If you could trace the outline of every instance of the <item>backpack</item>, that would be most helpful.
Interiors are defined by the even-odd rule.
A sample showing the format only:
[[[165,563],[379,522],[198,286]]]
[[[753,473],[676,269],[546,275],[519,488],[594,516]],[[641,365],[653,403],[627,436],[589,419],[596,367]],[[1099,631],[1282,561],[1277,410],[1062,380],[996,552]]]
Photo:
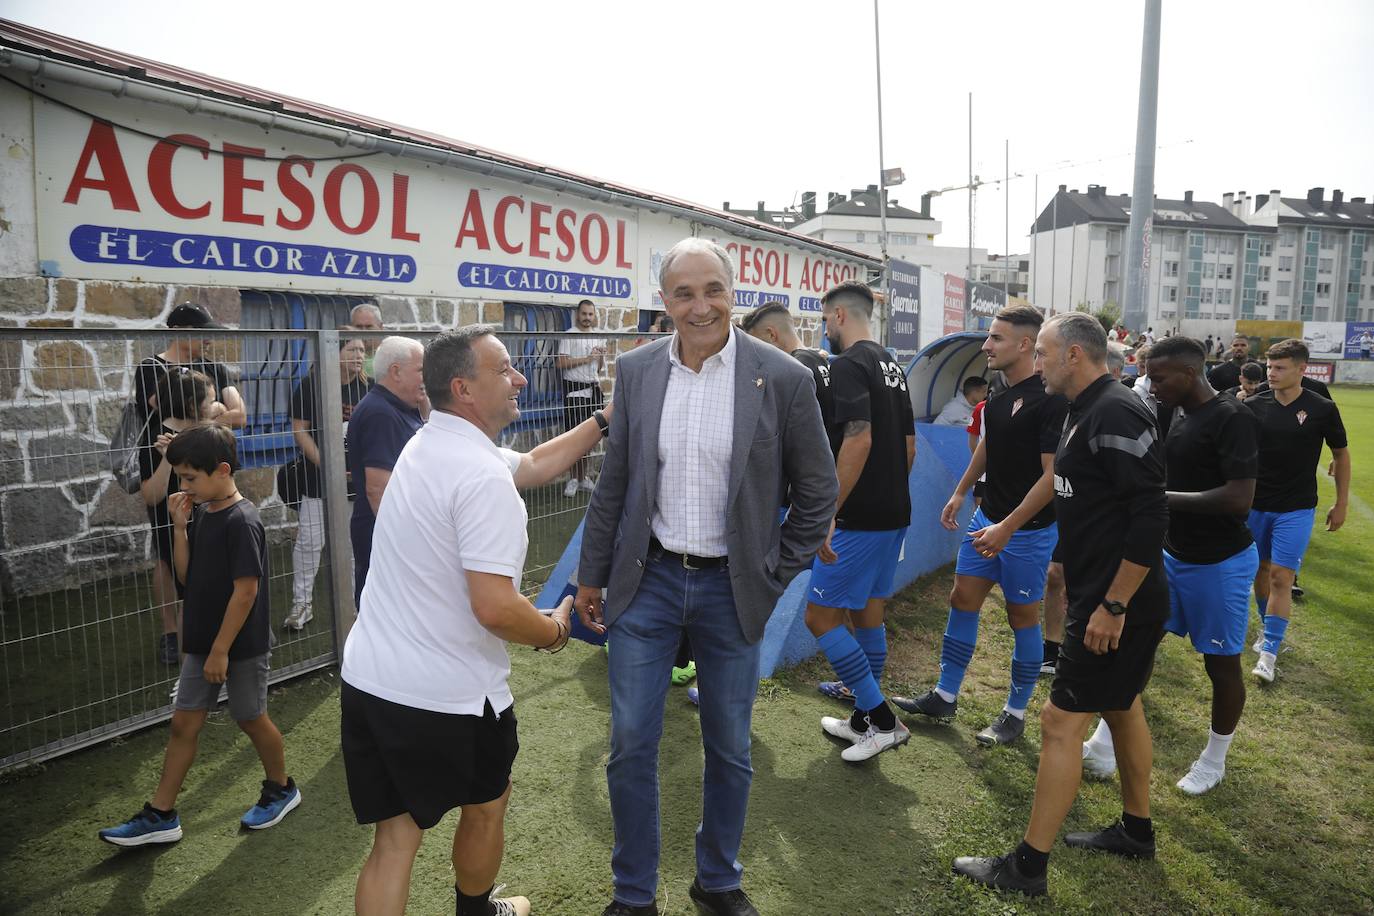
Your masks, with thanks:
[[[102,462],[104,469],[111,472],[119,486],[128,494],[135,494],[139,492],[142,480],[140,471],[138,450],[149,425],[156,414],[150,410],[140,423],[141,412],[137,401],[137,385],[135,385],[135,393],[124,406],[117,426],[110,438],[110,443]]]

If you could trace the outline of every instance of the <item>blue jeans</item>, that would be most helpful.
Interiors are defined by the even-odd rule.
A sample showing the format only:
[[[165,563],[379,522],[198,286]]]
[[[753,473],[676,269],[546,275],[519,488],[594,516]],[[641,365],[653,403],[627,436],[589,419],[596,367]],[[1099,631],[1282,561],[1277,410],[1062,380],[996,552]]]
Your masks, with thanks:
[[[700,722],[705,755],[702,816],[696,835],[697,877],[703,889],[713,893],[739,887],[743,870],[737,859],[744,827],[751,780],[750,725],[758,679],[759,645],[747,643],[738,622],[728,569],[685,570],[677,560],[650,557],[634,600],[610,628],[609,676],[612,716],[608,784],[615,834],[612,862],[616,900],[631,906],[649,905],[656,895],[660,846],[658,752],[671,670],[684,629],[691,642],[698,673]]]

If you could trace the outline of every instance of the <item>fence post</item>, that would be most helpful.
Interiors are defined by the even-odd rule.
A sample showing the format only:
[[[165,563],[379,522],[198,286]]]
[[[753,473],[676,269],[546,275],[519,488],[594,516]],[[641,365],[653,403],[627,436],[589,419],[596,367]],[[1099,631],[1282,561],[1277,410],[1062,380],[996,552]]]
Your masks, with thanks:
[[[353,594],[353,565],[350,532],[351,505],[348,500],[341,399],[342,381],[338,357],[340,332],[331,329],[318,331],[316,351],[320,385],[319,447],[322,461],[321,476],[323,480],[334,619],[335,648],[341,666],[345,641],[356,615]]]

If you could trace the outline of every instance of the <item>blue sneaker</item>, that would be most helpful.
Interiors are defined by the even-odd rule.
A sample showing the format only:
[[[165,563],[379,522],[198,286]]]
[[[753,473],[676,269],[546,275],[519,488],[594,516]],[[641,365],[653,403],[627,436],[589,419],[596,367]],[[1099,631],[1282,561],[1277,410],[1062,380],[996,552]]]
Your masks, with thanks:
[[[117,826],[99,830],[98,836],[101,840],[121,847],[131,847],[152,844],[178,842],[182,837],[182,830],[178,816],[174,810],[166,819],[156,812],[149,803],[145,803],[142,809],[127,821]]]
[[[265,829],[276,825],[301,802],[301,794],[292,777],[288,777],[287,785],[282,786],[269,780],[264,779],[262,793],[257,804],[246,813],[240,821],[244,827],[255,830]]]

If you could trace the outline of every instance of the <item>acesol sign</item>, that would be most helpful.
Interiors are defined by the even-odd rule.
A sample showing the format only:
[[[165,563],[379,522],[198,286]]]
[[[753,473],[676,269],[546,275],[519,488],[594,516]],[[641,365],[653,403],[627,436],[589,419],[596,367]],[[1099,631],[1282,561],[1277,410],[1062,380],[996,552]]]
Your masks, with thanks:
[[[102,121],[35,98],[39,255],[44,274],[87,278],[571,303],[582,298],[647,306],[653,290],[637,288],[641,220],[666,224],[659,231],[687,235],[682,221],[392,155],[349,156],[325,141],[280,129],[262,130],[228,118],[180,114],[170,107],[45,84],[44,90],[107,119]],[[740,287],[799,292],[798,311],[837,280],[860,275],[862,266],[722,237],[737,262]],[[137,125],[138,133],[112,126]]]

